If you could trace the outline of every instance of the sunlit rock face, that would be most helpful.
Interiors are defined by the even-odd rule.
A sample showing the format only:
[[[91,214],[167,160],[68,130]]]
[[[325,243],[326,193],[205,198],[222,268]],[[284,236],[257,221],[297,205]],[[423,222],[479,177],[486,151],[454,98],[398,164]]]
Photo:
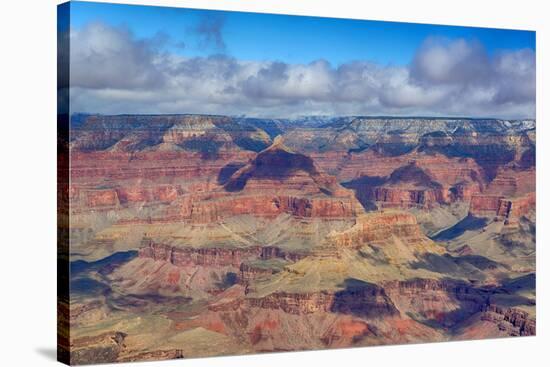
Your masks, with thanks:
[[[71,302],[65,313],[72,328],[73,362],[78,363],[167,359],[215,355],[530,335],[536,334],[535,295],[535,133],[533,121],[345,117],[332,119],[269,120],[199,115],[92,116],[80,117],[70,136],[70,184],[66,191],[70,215]]]

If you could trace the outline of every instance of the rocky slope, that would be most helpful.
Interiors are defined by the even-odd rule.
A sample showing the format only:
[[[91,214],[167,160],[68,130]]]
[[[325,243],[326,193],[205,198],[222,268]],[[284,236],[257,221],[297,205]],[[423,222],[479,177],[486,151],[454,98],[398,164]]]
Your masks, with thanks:
[[[536,216],[535,173],[535,122],[528,121],[426,118],[312,117],[292,120],[191,115],[91,116],[74,117],[69,145],[71,157],[70,184],[65,192],[70,203],[71,299],[65,305],[64,320],[74,331],[66,337],[74,363],[150,360],[229,354],[531,335],[536,334],[535,253]]]

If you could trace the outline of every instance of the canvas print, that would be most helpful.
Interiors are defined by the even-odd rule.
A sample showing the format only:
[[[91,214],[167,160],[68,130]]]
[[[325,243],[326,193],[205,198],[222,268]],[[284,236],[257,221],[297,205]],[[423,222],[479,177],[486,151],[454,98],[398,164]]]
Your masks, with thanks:
[[[535,31],[498,29],[82,2],[69,2],[58,7],[58,352],[60,361],[73,364],[138,361],[523,336],[536,335],[535,269],[536,210]]]

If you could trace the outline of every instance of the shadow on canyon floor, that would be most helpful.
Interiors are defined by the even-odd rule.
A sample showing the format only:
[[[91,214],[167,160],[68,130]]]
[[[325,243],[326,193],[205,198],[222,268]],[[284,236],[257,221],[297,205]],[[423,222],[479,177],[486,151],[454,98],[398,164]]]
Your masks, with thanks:
[[[104,274],[125,263],[137,257],[138,252],[133,250],[129,250],[131,251],[117,252],[109,256],[99,260],[91,262],[86,261],[82,260],[72,261],[70,264],[70,272],[72,277],[81,273],[89,271],[96,271],[100,272]]]
[[[341,185],[346,188],[354,191],[355,196],[360,203],[366,211],[375,211],[378,209],[374,201],[370,197],[368,193],[369,189],[376,186],[382,185],[386,181],[386,177],[374,176],[363,176],[347,182],[342,182]]]
[[[457,223],[453,226],[436,234],[432,239],[436,241],[446,241],[454,239],[462,235],[467,231],[473,231],[481,229],[487,225],[488,219],[484,218],[480,218],[470,215],[469,215]]]
[[[225,185],[232,175],[245,165],[246,164],[242,163],[236,162],[238,163],[229,163],[220,169],[217,179],[217,183],[221,185]]]
[[[374,318],[398,314],[399,312],[393,302],[386,294],[383,288],[375,284],[348,277],[343,283],[344,289],[335,293],[333,303],[331,307],[331,311],[336,313],[349,314],[362,317]]]
[[[449,254],[442,255],[429,253],[422,256],[422,259],[411,264],[411,268],[416,269],[423,269],[447,275],[461,277],[476,281],[481,281],[486,279],[485,271],[490,270],[495,270],[499,268],[507,268],[503,265],[480,255],[471,255],[453,256]]]
[[[293,175],[298,171],[303,171],[312,176],[315,176],[319,174],[311,158],[302,154],[289,152],[283,149],[276,149],[260,152],[250,164],[250,168],[237,177],[228,181],[225,185],[226,191],[233,192],[242,191],[249,179],[285,180]]]

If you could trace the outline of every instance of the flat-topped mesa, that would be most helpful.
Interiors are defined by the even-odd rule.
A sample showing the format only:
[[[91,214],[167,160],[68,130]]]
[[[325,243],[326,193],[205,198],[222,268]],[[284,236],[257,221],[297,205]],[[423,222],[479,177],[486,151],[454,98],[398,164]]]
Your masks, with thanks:
[[[398,236],[402,241],[417,243],[425,239],[414,215],[405,212],[391,211],[389,212],[383,212],[371,213],[359,216],[354,226],[343,232],[330,234],[327,239],[327,242],[338,247],[359,248],[368,243],[382,244],[391,240],[393,236]]]
[[[157,261],[165,261],[179,267],[192,266],[230,266],[238,269],[242,263],[246,260],[256,259],[260,257],[262,252],[259,247],[241,248],[202,248],[176,247],[157,243],[150,241],[146,246],[141,248],[138,253],[140,258],[150,258]]]
[[[183,247],[173,246],[148,240],[144,240],[143,245],[138,252],[138,256],[142,258],[150,258],[156,261],[165,261],[177,266],[183,267],[188,266],[230,266],[239,268],[243,263],[256,260],[261,261],[277,260],[284,261],[297,261],[307,256],[305,253],[296,253],[285,251],[277,247],[271,246],[252,246],[244,248],[218,247]]]
[[[483,193],[472,196],[470,207],[470,213],[474,215],[489,216],[494,216],[499,219],[505,220],[506,223],[516,223],[520,217],[526,215],[531,211],[535,209],[536,203],[536,174],[534,168],[523,170],[510,167],[500,169],[495,178]]]
[[[236,148],[244,139],[249,145],[253,143],[264,147],[268,145],[270,140],[266,133],[249,125],[242,126],[233,118],[225,116],[199,115],[132,115],[100,116],[94,115],[88,117],[78,126],[73,127],[71,139],[71,149],[76,152],[88,152],[101,151],[116,152],[165,151],[167,147],[172,151],[184,150],[199,151],[210,148],[225,150]]]

